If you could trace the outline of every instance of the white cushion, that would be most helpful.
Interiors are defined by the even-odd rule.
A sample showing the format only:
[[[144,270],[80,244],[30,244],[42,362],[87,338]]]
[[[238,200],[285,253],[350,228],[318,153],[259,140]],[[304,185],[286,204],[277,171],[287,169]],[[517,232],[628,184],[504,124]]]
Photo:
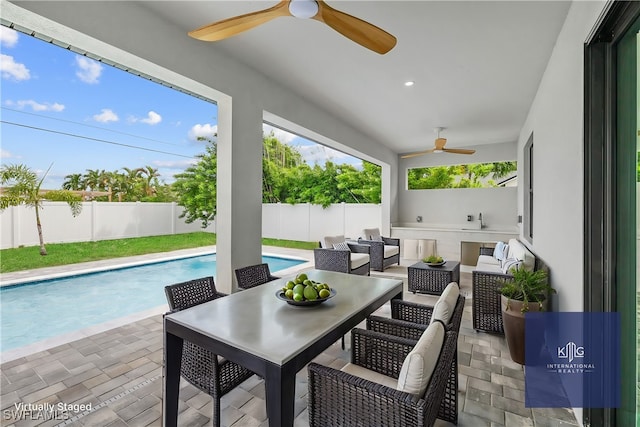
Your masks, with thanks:
[[[439,300],[444,300],[452,310],[455,308],[459,295],[459,285],[455,282],[450,282],[447,286],[442,293]]]
[[[417,395],[419,398],[424,394],[439,357],[444,340],[445,333],[444,326],[439,322],[433,322],[422,335],[413,349],[405,359],[401,369],[397,384],[397,390]]]
[[[370,262],[370,259],[369,254],[361,253],[352,253],[350,254],[351,258],[351,268],[352,270],[362,266]]]
[[[325,236],[323,240],[324,248],[333,248],[334,243],[335,244],[340,243],[345,241],[345,239],[344,235],[340,235],[336,236]]]
[[[483,264],[500,266],[500,261],[493,257],[494,256],[484,255],[479,255],[477,263],[478,265]]]
[[[453,313],[453,310],[445,300],[439,299],[434,306],[430,323],[433,323],[439,320],[445,324],[445,325],[449,324],[451,317]]]
[[[487,264],[483,263],[478,263],[475,269],[474,268],[475,271],[491,273],[502,273],[502,269],[500,265]]]
[[[350,251],[350,247],[348,246],[347,242],[339,242],[341,243],[337,243],[333,244],[333,248],[337,250],[343,250]]]
[[[399,246],[388,245],[384,245],[384,257],[385,259],[390,257],[399,253]]]
[[[397,380],[393,378],[376,372],[352,363],[349,363],[340,370],[342,371],[361,378],[395,389],[397,385]]]

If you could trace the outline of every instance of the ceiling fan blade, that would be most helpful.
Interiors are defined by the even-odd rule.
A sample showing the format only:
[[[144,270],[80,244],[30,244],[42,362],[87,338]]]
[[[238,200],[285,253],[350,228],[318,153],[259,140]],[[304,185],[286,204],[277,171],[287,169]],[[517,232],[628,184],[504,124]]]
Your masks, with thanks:
[[[210,24],[204,26],[189,32],[188,35],[194,38],[205,41],[218,41],[235,35],[260,25],[280,16],[291,16],[288,5],[289,5],[289,0],[281,0],[278,4],[270,8],[230,18]]]
[[[426,154],[432,153],[436,150],[434,149],[429,149],[431,150],[422,151],[409,154],[401,156],[401,158],[405,159],[406,158],[410,158],[420,156]]]
[[[467,149],[451,149],[443,148],[442,151],[450,153],[461,154],[471,154],[475,153],[475,150]]]
[[[394,36],[379,28],[372,24],[328,6],[323,0],[316,0],[320,11],[312,18],[326,24],[344,36],[361,45],[371,50],[380,54],[384,54],[388,52],[396,45],[397,41]]]

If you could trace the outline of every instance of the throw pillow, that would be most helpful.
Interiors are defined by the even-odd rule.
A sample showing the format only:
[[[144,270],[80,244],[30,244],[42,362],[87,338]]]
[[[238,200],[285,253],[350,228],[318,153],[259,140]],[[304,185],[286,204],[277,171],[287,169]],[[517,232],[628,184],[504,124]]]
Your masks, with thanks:
[[[510,270],[514,268],[517,269],[522,265],[522,261],[515,259],[508,259],[503,262],[502,270],[504,274],[510,274]]]
[[[503,260],[505,256],[504,250],[505,244],[505,243],[501,241],[498,241],[496,245],[493,253],[493,257],[498,260]]]
[[[503,258],[501,261],[501,263],[505,261],[505,260],[509,258],[509,245],[507,244],[505,244],[503,248]]]
[[[338,235],[336,236],[328,236],[324,237],[324,247],[327,248],[332,248],[334,244],[338,243],[343,242],[346,240],[344,235]]]
[[[444,327],[441,322],[432,322],[422,335],[413,349],[406,357],[402,366],[398,379],[397,390],[413,394],[420,397],[424,394],[436,365],[443,345],[445,333]]]
[[[350,249],[347,242],[345,241],[346,242],[335,243],[332,247],[336,250],[343,250],[350,251]]]

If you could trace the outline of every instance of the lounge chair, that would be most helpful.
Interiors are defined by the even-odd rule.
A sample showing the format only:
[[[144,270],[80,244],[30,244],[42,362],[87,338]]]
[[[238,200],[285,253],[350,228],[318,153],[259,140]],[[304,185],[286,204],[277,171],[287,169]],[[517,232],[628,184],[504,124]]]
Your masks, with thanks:
[[[371,247],[370,256],[371,254],[371,268],[377,271],[381,271],[393,264],[400,264],[400,239],[392,238],[382,237],[378,228],[374,228],[372,229],[364,229],[363,232],[364,238],[358,239],[358,243],[368,245]]]
[[[358,243],[345,240],[344,236],[330,236],[325,238],[320,243],[320,248],[314,249],[314,260],[316,269],[341,272],[351,274],[370,275],[370,246],[358,244]]]

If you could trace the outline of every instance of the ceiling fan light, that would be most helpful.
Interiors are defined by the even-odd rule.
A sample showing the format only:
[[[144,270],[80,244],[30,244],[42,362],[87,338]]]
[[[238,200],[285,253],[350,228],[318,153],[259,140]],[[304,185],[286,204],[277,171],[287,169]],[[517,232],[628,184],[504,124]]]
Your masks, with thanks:
[[[443,150],[434,149],[433,152],[434,153],[442,153],[445,151]]]
[[[319,9],[318,4],[313,0],[292,0],[289,5],[289,10],[292,15],[297,18],[306,19],[311,18],[317,14]]]

